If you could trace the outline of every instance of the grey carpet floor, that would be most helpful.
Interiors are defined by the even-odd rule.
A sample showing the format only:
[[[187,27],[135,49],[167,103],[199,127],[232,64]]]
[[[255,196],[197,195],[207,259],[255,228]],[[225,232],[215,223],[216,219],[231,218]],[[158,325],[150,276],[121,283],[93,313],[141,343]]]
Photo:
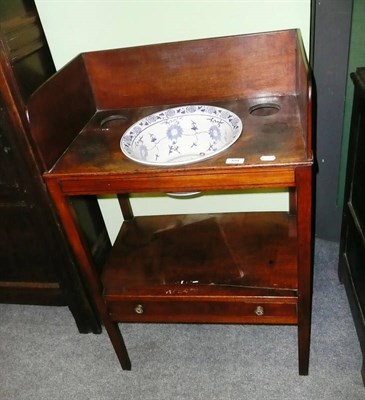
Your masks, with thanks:
[[[338,400],[365,400],[365,391],[360,374],[362,359],[359,345],[344,289],[337,277],[338,243],[316,240],[311,357],[309,376],[298,376],[296,327],[287,326],[272,326],[144,324],[125,324],[122,329],[132,362],[132,371],[127,372],[120,369],[107,335],[80,335],[67,308],[8,305],[0,305],[0,400],[105,400],[128,399],[164,400],[181,399],[194,400],[203,399],[236,400],[240,399],[259,400],[315,400],[319,399]]]

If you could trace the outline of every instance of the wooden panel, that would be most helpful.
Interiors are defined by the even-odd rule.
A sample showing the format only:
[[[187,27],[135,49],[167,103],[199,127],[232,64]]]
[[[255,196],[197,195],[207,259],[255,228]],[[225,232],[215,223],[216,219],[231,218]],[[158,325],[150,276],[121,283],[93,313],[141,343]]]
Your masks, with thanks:
[[[0,23],[0,47],[4,53],[6,59],[12,70],[8,78],[10,86],[14,85],[11,76],[13,73],[17,82],[14,88],[15,91],[19,91],[21,96],[17,99],[20,103],[19,106],[23,107],[23,102],[27,100],[32,92],[36,89],[49,77],[56,72],[43,31],[37,13],[33,10],[24,11],[18,10],[18,14],[7,19],[3,19]],[[31,2],[28,2],[28,6],[31,6]],[[21,15],[22,11],[25,14]]]
[[[100,194],[117,193],[175,192],[198,191],[208,191],[215,187],[219,187],[220,190],[285,187],[293,186],[295,180],[294,173],[294,169],[282,167],[283,168],[276,168],[268,169],[264,175],[261,174],[259,168],[248,170],[239,170],[232,172],[228,170],[219,172],[219,174],[212,174],[210,170],[192,172],[188,173],[183,170],[175,171],[172,179],[172,169],[166,169],[166,173],[155,174],[153,169],[152,171],[145,170],[142,174],[128,175],[121,177],[110,175],[101,175],[92,177],[82,176],[83,180],[83,185],[78,184],[80,177],[76,178],[72,177],[59,177],[61,187],[63,192],[70,195],[89,194],[97,192]],[[51,180],[55,177],[47,174],[44,179]]]
[[[27,15],[23,16],[19,16],[9,20],[0,23],[0,28],[2,32],[2,38],[9,62],[13,64],[23,58],[38,50],[46,44],[41,26],[38,23],[38,19],[36,15]]]
[[[32,129],[32,136],[39,154],[44,170],[51,168],[56,161],[77,135],[96,110],[85,69],[81,58],[79,57],[68,64],[68,67],[57,74],[50,80],[46,88],[42,87],[33,95],[28,106],[28,112]],[[44,96],[44,92],[52,94],[48,96]]]
[[[204,40],[199,40],[89,53],[84,56],[98,108],[105,108],[137,107],[160,104],[171,104],[241,97],[264,97],[270,95],[294,94],[296,89],[295,84],[296,59],[294,50],[297,44],[295,31],[285,31],[273,33],[248,35]]]
[[[40,284],[36,283],[12,281],[10,282],[0,282],[0,302],[3,303],[30,304],[60,306],[65,306],[68,304],[65,300],[63,290],[59,284],[53,282]]]
[[[298,95],[298,101],[301,121],[303,129],[303,134],[307,149],[307,157],[310,158],[312,157],[312,96],[312,83],[311,72],[308,65],[305,50],[302,41],[298,37],[297,52],[296,77],[296,84],[297,88],[296,92]]]

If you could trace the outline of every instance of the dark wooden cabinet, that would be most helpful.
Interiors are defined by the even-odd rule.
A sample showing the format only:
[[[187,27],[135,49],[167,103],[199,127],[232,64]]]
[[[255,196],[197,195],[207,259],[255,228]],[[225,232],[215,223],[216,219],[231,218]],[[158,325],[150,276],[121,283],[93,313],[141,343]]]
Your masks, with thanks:
[[[365,68],[359,68],[355,73],[351,74],[354,85],[354,97],[352,115],[347,169],[346,176],[345,199],[343,210],[343,214],[340,249],[340,256],[339,271],[340,279],[344,282],[361,347],[364,359],[362,370],[362,376],[365,384],[365,274],[365,156]]]
[[[30,95],[56,71],[39,21],[34,2],[27,0],[21,1],[0,1],[0,302],[53,305],[68,305],[81,332],[101,332],[100,324],[82,277],[74,261],[42,177],[43,169],[36,156],[37,152],[29,134],[25,104]],[[102,259],[104,250],[110,246],[109,241],[96,198],[75,198],[75,205],[88,241],[93,248],[97,258]]]

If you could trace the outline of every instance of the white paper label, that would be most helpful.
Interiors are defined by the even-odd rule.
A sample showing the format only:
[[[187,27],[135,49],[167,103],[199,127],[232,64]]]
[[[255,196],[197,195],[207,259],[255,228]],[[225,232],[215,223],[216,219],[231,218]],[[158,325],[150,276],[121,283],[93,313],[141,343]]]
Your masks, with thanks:
[[[227,158],[226,160],[226,164],[243,164],[245,159],[243,158]]]
[[[273,155],[264,155],[260,157],[260,160],[263,161],[273,161],[277,158]]]

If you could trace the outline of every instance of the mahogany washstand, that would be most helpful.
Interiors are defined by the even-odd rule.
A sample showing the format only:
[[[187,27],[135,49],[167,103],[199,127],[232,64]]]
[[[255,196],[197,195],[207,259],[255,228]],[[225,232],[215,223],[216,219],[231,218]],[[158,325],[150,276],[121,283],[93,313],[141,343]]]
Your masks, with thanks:
[[[68,238],[123,369],[130,369],[131,364],[118,326],[119,322],[168,322],[289,324],[298,325],[299,374],[308,374],[311,310],[312,238],[311,229],[312,173],[311,108],[311,90],[310,75],[299,31],[287,30],[256,34],[196,40],[86,53],[78,56],[56,74],[32,96],[28,104],[28,112],[33,138],[37,143],[46,172],[44,177]],[[119,142],[124,131],[136,121],[158,110],[185,104],[209,104],[221,106],[235,112],[243,120],[243,131],[239,139],[223,153],[204,161],[182,166],[166,167],[142,165],[130,160],[121,153]],[[127,197],[130,193],[230,191],[256,188],[289,188],[289,208],[287,212],[231,213],[188,215],[134,216]],[[81,195],[105,195],[117,193],[125,221],[102,271],[98,271],[72,208],[71,199]],[[226,164],[226,158],[245,158],[244,164]]]

